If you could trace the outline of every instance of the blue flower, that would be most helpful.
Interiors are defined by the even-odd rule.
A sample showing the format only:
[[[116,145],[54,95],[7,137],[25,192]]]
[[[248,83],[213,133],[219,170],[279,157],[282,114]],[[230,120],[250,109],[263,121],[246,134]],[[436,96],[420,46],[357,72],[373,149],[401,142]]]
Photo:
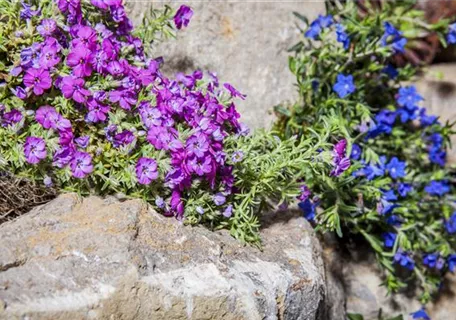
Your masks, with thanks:
[[[447,40],[449,44],[455,44],[456,42],[456,23],[452,23],[454,24],[449,25],[449,32],[447,36]]]
[[[450,191],[450,188],[447,182],[448,181],[436,181],[434,180],[429,183],[424,189],[429,195],[436,196],[442,196]]]
[[[314,221],[315,217],[317,204],[312,203],[310,199],[306,199],[306,200],[299,203],[298,205],[300,209],[301,209],[303,213],[305,218],[310,221]]]
[[[413,319],[430,320],[430,318],[426,312],[424,308],[423,308],[419,310],[410,314],[411,315]]]
[[[397,157],[393,157],[387,165],[386,167],[389,172],[389,175],[394,179],[400,178],[404,177],[406,173],[405,171],[406,167],[406,163],[404,162],[399,161]]]
[[[448,269],[452,272],[454,272],[456,265],[456,254],[453,254],[447,257]]]
[[[385,200],[390,201],[396,201],[398,198],[396,194],[395,195],[394,190],[387,190],[389,191],[384,191],[383,194],[382,198]]]
[[[419,113],[420,117],[420,123],[422,127],[425,127],[430,126],[437,122],[438,117],[436,116],[430,115],[426,115],[426,110],[425,108],[421,108]]]
[[[398,108],[397,111],[398,116],[400,117],[401,123],[405,123],[411,120],[415,120],[417,117],[417,113],[418,107],[415,107],[411,109],[403,108]]]
[[[401,226],[402,222],[402,220],[399,216],[395,215],[391,215],[386,219],[386,223],[389,225],[394,226]],[[393,205],[396,207],[397,207],[397,205]]]
[[[407,42],[406,38],[402,37],[402,32],[398,31],[392,24],[388,22],[384,22],[384,26],[385,30],[384,34],[382,37],[381,42],[382,46],[386,46],[390,43],[392,47],[395,53],[402,53],[406,50],[404,48]]]
[[[316,19],[318,20],[314,20],[310,25],[309,28],[305,33],[305,37],[310,38],[314,40],[316,39],[322,30],[319,19]]]
[[[385,124],[391,126],[393,125],[395,121],[397,116],[396,112],[390,110],[384,109],[383,109],[375,116],[375,120],[379,123]]]
[[[443,268],[444,264],[444,260],[439,257],[439,254],[435,253],[431,253],[433,254],[425,254],[423,257],[423,264],[430,268],[436,268],[439,270],[441,270]]]
[[[414,268],[414,264],[415,264],[413,260],[409,255],[406,251],[405,253],[402,249],[399,249],[395,255],[394,258],[394,262],[400,264],[401,266],[410,270],[413,270]]]
[[[433,133],[429,138],[429,139],[431,143],[434,147],[439,147],[439,148],[443,146],[443,142],[444,140],[442,135],[438,133]]]
[[[445,227],[447,231],[449,234],[453,234],[456,233],[456,210],[449,219],[445,221]]]
[[[310,38],[314,40],[316,39],[323,29],[331,26],[333,22],[333,19],[332,15],[323,16],[319,15],[317,19],[312,22],[309,28],[305,33],[305,37]]]
[[[446,162],[446,151],[439,148],[432,147],[429,152],[429,159],[431,163],[437,164],[441,166],[442,167],[444,167]]]
[[[397,237],[397,235],[396,233],[388,232],[387,233],[383,233],[382,235],[383,241],[384,239],[384,244],[385,248],[391,248],[393,247]]]
[[[389,64],[381,71],[384,73],[388,75],[391,79],[395,79],[399,74],[399,73],[395,67],[394,69],[394,66],[390,64]]]
[[[348,95],[354,92],[356,88],[353,81],[353,76],[351,75],[338,74],[337,77],[337,81],[333,87],[333,90],[337,93],[340,98],[344,98]]]
[[[353,144],[352,146],[352,150],[350,156],[351,159],[355,160],[359,160],[361,156],[362,151],[360,146],[357,144]]]
[[[337,41],[343,44],[344,49],[348,49],[350,45],[350,39],[346,31],[345,27],[341,24],[336,24],[336,29]]]
[[[408,193],[410,193],[413,189],[413,188],[410,184],[406,183],[400,183],[398,186],[398,191],[401,197],[406,197]]]
[[[409,86],[405,87],[401,87],[399,90],[397,100],[399,106],[404,107],[411,110],[415,108],[417,104],[417,103],[423,100],[424,100],[422,96],[418,94],[418,93],[415,86]]]

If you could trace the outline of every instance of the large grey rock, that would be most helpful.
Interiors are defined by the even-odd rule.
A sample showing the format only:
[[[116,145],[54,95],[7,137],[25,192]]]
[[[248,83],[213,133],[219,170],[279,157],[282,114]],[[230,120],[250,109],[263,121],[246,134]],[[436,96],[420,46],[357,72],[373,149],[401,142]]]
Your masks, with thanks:
[[[307,221],[291,213],[272,214],[265,218],[262,234],[264,250],[242,245],[225,231],[213,232],[205,228],[184,226],[176,220],[164,217],[154,212],[138,199],[121,202],[113,198],[102,199],[94,197],[82,199],[68,193],[0,227],[0,319],[154,319],[327,319],[327,288],[320,245]],[[343,319],[344,309],[335,312]]]
[[[419,91],[425,99],[423,104],[429,111],[429,113],[440,116],[442,124],[447,121],[454,122],[456,121],[456,63],[447,63],[445,64],[439,64],[430,66],[429,69],[424,78],[417,83],[417,87]],[[453,135],[452,140],[453,149],[448,154],[448,159],[450,163],[456,163],[456,135]]]
[[[247,100],[236,103],[244,121],[253,128],[268,127],[274,118],[270,113],[273,106],[287,100],[294,101],[296,96],[295,80],[288,68],[288,49],[298,41],[299,35],[296,26],[296,20],[291,12],[296,11],[312,19],[319,13],[324,13],[324,1],[248,1],[208,0],[206,1],[193,1],[189,4],[194,10],[194,15],[188,28],[178,32],[176,41],[167,41],[158,45],[156,55],[165,57],[164,72],[172,75],[179,71],[188,72],[198,69],[216,72],[222,81],[231,83],[241,92],[247,94]],[[141,21],[142,15],[150,5],[161,6],[163,1],[130,1],[131,13],[135,22]],[[177,7],[180,3],[173,1],[172,5]]]

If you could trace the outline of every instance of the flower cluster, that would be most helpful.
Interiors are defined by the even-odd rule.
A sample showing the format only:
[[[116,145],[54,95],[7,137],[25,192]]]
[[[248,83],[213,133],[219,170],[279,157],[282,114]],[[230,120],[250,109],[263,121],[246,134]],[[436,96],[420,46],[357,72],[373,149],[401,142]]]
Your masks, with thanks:
[[[32,6],[22,3],[21,16],[35,27],[30,37],[18,32],[24,43],[32,43],[18,48],[18,54],[11,54],[10,69],[12,76],[7,85],[13,95],[4,100],[0,112],[3,135],[13,136],[22,150],[23,158],[15,159],[6,155],[6,159],[18,165],[22,159],[38,172],[48,185],[64,185],[73,179],[86,179],[96,186],[100,176],[105,184],[111,183],[114,172],[107,169],[113,159],[121,158],[127,171],[132,168],[128,186],[134,188],[159,180],[163,190],[162,196],[170,195],[167,202],[157,202],[166,214],[182,217],[184,213],[184,194],[197,182],[214,191],[214,204],[219,207],[226,205],[224,198],[235,192],[233,170],[224,147],[226,136],[245,135],[249,132],[238,120],[240,116],[230,98],[245,97],[229,84],[220,85],[214,73],[205,87],[198,87],[204,76],[199,70],[189,75],[179,74],[175,80],[165,77],[160,71],[160,59],[148,59],[144,53],[142,41],[132,33],[133,28],[121,0],[92,0],[90,4],[75,0],[55,0],[59,13],[56,17],[42,16],[40,10],[32,10]],[[194,11],[183,5],[173,17],[178,30],[188,25]],[[220,209],[225,217],[231,217],[232,205]],[[242,152],[233,153],[233,162],[242,162]]]
[[[451,169],[446,167],[446,154],[452,130],[450,124],[444,124],[435,116],[426,114],[422,97],[414,85],[409,85],[421,68],[411,66],[399,67],[394,65],[396,55],[405,52],[408,42],[407,36],[419,33],[439,33],[439,38],[453,42],[454,26],[442,21],[423,30],[427,25],[416,19],[422,14],[417,10],[404,11],[405,6],[401,3],[370,10],[368,15],[361,14],[353,2],[347,2],[343,8],[329,6],[327,15],[332,21],[323,28],[321,16],[303,31],[304,39],[293,47],[296,55],[290,59],[290,69],[296,76],[301,95],[299,100],[287,109],[280,106],[275,109],[279,117],[275,127],[287,138],[298,134],[306,138],[313,137],[316,144],[323,137],[327,137],[328,144],[320,150],[321,156],[315,157],[315,161],[331,156],[333,160],[333,168],[329,174],[330,180],[322,179],[311,172],[303,178],[306,185],[306,194],[313,194],[319,203],[310,201],[308,196],[299,203],[304,215],[322,230],[335,231],[342,237],[342,230],[361,235],[370,244],[384,270],[388,289],[394,292],[407,285],[402,281],[419,280],[422,290],[420,299],[424,304],[439,290],[445,272],[455,270],[456,238],[456,218],[454,188]],[[411,23],[402,25],[404,18]],[[316,57],[325,63],[316,63]],[[398,16],[396,12],[401,12],[406,16]]]

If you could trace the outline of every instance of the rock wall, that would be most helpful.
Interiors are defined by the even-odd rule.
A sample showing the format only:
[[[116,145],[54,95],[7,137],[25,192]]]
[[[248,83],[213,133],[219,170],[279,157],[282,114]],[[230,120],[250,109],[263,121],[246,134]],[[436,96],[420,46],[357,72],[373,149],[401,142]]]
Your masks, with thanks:
[[[157,45],[156,56],[165,56],[165,73],[173,75],[177,72],[189,72],[195,69],[207,70],[216,72],[222,82],[228,82],[234,85],[238,90],[247,95],[247,100],[236,103],[244,121],[252,128],[269,127],[274,118],[270,113],[273,106],[287,100],[293,101],[296,97],[295,80],[288,68],[288,49],[298,41],[299,35],[296,26],[297,20],[291,12],[296,11],[312,19],[324,11],[324,1],[256,1],[204,0],[202,1],[171,1],[173,7],[187,2],[195,11],[189,27],[178,32],[176,41],[171,40]],[[139,22],[147,7],[151,5],[160,6],[162,1],[131,1],[126,2],[130,4],[131,15],[135,22]]]
[[[242,245],[225,231],[213,232],[203,227],[186,227],[174,219],[164,217],[154,212],[139,200],[120,202],[113,198],[103,199],[92,197],[81,200],[74,194],[66,194],[0,227],[0,319],[129,319],[134,320],[167,319],[304,319],[315,320],[344,319],[343,306],[336,311],[329,299],[320,245],[307,221],[292,211],[268,215],[263,222],[262,235],[264,250]],[[329,317],[329,312],[338,316]]]

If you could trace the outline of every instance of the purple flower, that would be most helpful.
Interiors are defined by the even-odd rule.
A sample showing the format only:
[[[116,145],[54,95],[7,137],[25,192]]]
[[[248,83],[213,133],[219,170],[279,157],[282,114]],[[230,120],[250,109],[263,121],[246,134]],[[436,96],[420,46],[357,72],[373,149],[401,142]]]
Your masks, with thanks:
[[[301,193],[299,197],[297,198],[301,201],[304,201],[308,199],[310,197],[311,193],[310,189],[305,185],[301,185],[300,189]]]
[[[48,70],[52,68],[60,62],[60,58],[57,53],[58,51],[57,47],[53,46],[44,46],[42,50],[41,55],[39,59],[40,66]]]
[[[213,200],[216,205],[219,206],[223,205],[226,201],[226,197],[221,193],[218,193],[213,196]]]
[[[137,101],[137,99],[134,94],[134,92],[127,90],[115,90],[110,92],[109,96],[109,100],[114,103],[118,102],[121,108],[125,109],[126,110],[130,110],[132,105],[136,105]]]
[[[181,219],[184,211],[184,205],[181,197],[181,193],[177,190],[173,190],[171,197],[170,204],[170,205],[172,209],[175,213],[177,218],[180,219]]]
[[[23,8],[20,12],[20,18],[26,20],[28,20],[32,18],[33,16],[37,16],[41,14],[42,13],[38,10],[31,10],[31,6],[27,4],[23,1],[21,1],[21,4]]]
[[[27,162],[31,164],[36,164],[40,162],[41,160],[45,159],[47,154],[45,141],[42,139],[37,137],[29,136],[31,137],[27,137],[24,146],[24,151],[25,157]]]
[[[39,108],[38,109],[35,114],[35,119],[43,128],[48,129],[52,128],[53,126],[53,119],[57,118],[58,114],[54,107],[48,106],[43,106]]]
[[[73,175],[76,178],[83,178],[85,177],[93,171],[92,158],[93,157],[89,154],[84,152],[78,151],[77,150],[74,154],[72,159],[70,163],[70,167]]]
[[[351,163],[350,158],[345,156],[346,154],[346,148],[347,142],[344,138],[335,145],[333,150],[334,160],[334,169],[331,171],[330,176],[339,176],[348,169],[351,165]]]
[[[110,2],[112,1],[108,0],[91,0],[91,3],[96,7],[104,10],[108,8],[109,8]]]
[[[158,178],[157,164],[155,160],[150,158],[142,157],[138,160],[138,161],[135,168],[138,181],[140,184],[147,185]]]
[[[33,88],[34,95],[42,95],[45,90],[49,89],[52,85],[52,80],[50,76],[49,72],[41,68],[39,69],[31,68],[27,70],[23,80],[25,85],[30,88]]]
[[[53,165],[60,168],[63,168],[69,164],[73,157],[74,151],[73,147],[67,146],[65,145],[56,151],[53,157]]]
[[[142,121],[147,128],[149,128],[153,126],[160,126],[162,123],[162,119],[161,121],[162,114],[158,108],[153,108],[148,105],[147,106],[143,105],[142,108],[140,105],[139,111]]]
[[[330,172],[330,176],[334,176],[337,177],[350,168],[351,164],[350,158],[349,157],[345,157],[345,158],[338,159],[338,161],[335,161],[334,165],[335,165],[334,169]]]
[[[87,148],[88,145],[90,140],[90,136],[84,136],[77,138],[74,140],[75,142],[79,147],[84,149]]]
[[[116,76],[123,74],[124,70],[124,68],[120,62],[118,61],[111,61],[108,65],[107,70],[111,75]]]
[[[333,87],[333,90],[337,93],[340,98],[344,98],[350,94],[354,92],[355,92],[356,88],[353,81],[353,76],[351,75],[338,74],[337,76],[337,80]]]
[[[44,185],[49,188],[53,186],[53,182],[51,178],[52,177],[50,177],[46,175],[43,180]]]
[[[203,157],[205,153],[209,150],[209,142],[206,135],[200,133],[195,135],[194,135],[189,138],[186,143],[186,148],[190,155],[195,155],[198,157]]]
[[[76,78],[72,76],[67,76],[62,79],[61,86],[61,90],[65,98],[69,99],[71,98],[77,102],[81,103],[85,102],[87,97],[91,95],[90,91],[84,88],[84,84],[85,84],[84,80],[80,78]]]
[[[174,22],[176,26],[177,29],[181,29],[183,27],[187,27],[193,15],[193,12],[191,8],[185,5],[182,5],[178,10],[175,15],[174,18]]]
[[[123,21],[126,17],[126,13],[123,7],[121,6],[111,9],[111,11],[112,17],[114,21],[119,23],[119,22]]]
[[[80,47],[84,47],[92,51],[96,49],[97,43],[97,35],[95,30],[88,26],[84,26],[79,25],[75,26],[74,26],[76,33],[76,37],[77,38],[72,41],[72,47],[75,48]],[[75,50],[78,51],[80,50]]]
[[[51,36],[54,32],[56,29],[56,24],[55,20],[51,19],[43,19],[41,22],[41,23],[37,28],[38,33],[44,37]]]
[[[0,117],[0,118],[2,121],[2,126],[4,126],[4,127],[12,125],[19,122],[23,119],[23,115],[22,114],[19,110],[13,109],[11,111],[4,113],[2,117]]]
[[[243,160],[244,156],[244,153],[240,150],[236,151],[235,151],[232,156],[232,161],[233,163],[237,163]]]
[[[165,207],[165,203],[163,198],[159,196],[157,196],[155,200],[155,203],[158,208],[163,208]]]
[[[113,144],[116,148],[117,147],[124,145],[127,145],[133,142],[135,138],[132,132],[128,130],[125,130],[120,133],[116,134],[113,139]]]
[[[89,99],[87,103],[87,104],[89,111],[86,116],[85,118],[87,122],[95,123],[99,122],[103,122],[107,119],[107,115],[110,110],[110,107],[103,104],[99,103],[94,99]]]
[[[228,205],[226,209],[223,211],[222,215],[227,218],[230,218],[232,215],[233,207],[230,203],[230,205]]]
[[[238,97],[244,101],[247,96],[241,93],[237,90],[230,84],[228,83],[224,83],[224,87],[230,92],[232,98],[233,97]]]
[[[71,51],[68,55],[67,60],[67,65],[73,68],[72,73],[77,77],[81,77],[90,76],[92,72],[91,59],[92,61],[91,51],[87,48],[82,46],[78,46]]]
[[[195,211],[201,215],[203,215],[205,212],[204,208],[200,206],[197,206],[195,209]]]

